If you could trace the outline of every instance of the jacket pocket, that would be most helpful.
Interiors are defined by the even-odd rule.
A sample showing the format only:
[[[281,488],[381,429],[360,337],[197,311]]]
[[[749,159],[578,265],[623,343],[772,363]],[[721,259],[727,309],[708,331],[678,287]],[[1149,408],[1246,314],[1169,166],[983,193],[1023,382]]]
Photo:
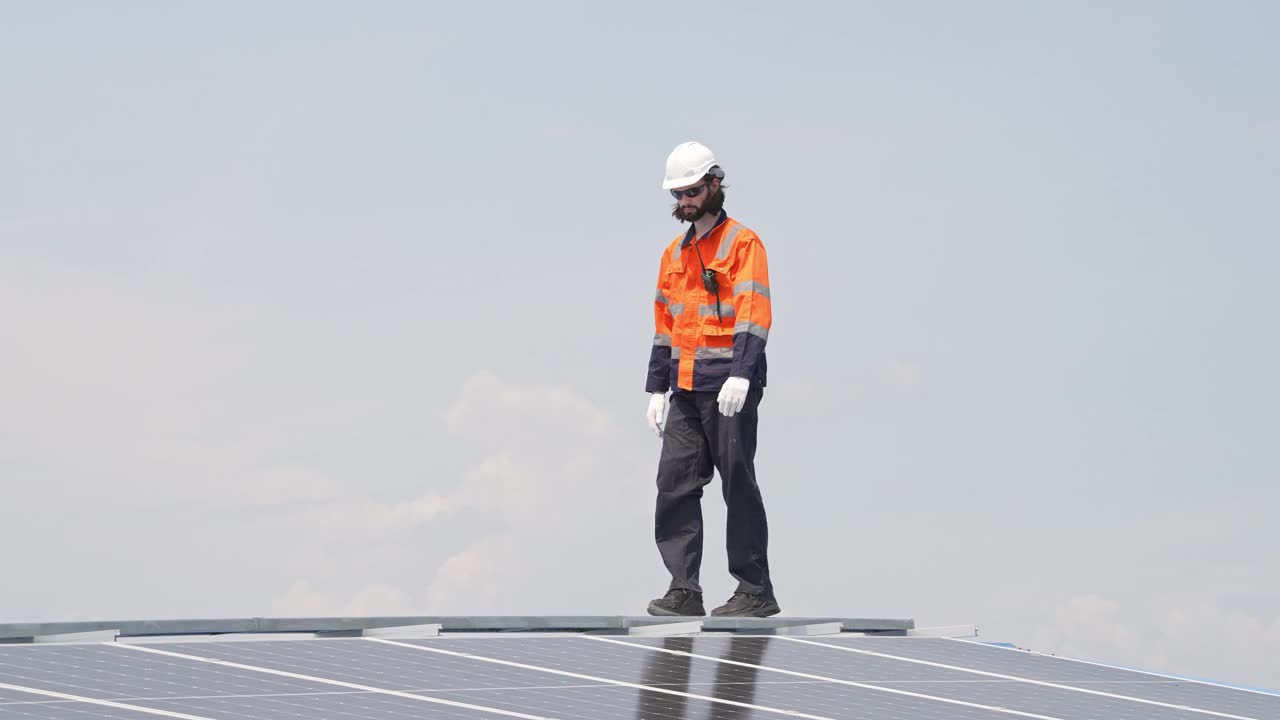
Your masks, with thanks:
[[[702,326],[702,335],[710,337],[732,337],[734,333],[734,321],[732,317],[726,317],[723,324],[719,323],[714,316],[708,319],[704,318]]]

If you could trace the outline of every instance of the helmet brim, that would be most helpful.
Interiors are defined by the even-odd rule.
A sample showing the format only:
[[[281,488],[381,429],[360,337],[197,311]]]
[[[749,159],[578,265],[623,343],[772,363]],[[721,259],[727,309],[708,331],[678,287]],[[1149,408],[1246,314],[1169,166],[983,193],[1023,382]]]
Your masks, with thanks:
[[[694,186],[703,180],[714,166],[707,168],[707,169],[693,175],[680,178],[664,178],[661,184],[662,190],[669,190]]]
[[[691,178],[664,178],[661,184],[662,190],[669,190],[690,187],[700,182],[705,175],[704,173]]]

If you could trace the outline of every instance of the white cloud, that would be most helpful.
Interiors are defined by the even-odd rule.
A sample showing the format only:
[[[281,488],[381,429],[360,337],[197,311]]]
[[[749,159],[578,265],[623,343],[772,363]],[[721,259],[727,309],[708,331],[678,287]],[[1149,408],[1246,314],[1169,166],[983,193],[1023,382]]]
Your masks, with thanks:
[[[414,605],[409,595],[399,588],[383,584],[372,584],[347,595],[337,596],[316,590],[309,581],[301,580],[296,582],[282,595],[274,599],[271,606],[272,615],[278,617],[301,617],[334,616],[352,617],[367,616],[399,616],[420,614],[420,608]]]
[[[465,382],[462,395],[448,413],[451,431],[481,443],[491,454],[468,473],[452,497],[455,502],[497,513],[503,520],[501,528],[451,556],[439,569],[430,584],[430,605],[435,612],[538,612],[560,613],[573,595],[618,599],[601,580],[627,572],[628,566],[653,566],[653,560],[638,550],[648,550],[649,531],[633,536],[619,529],[619,520],[642,526],[650,500],[647,485],[637,487],[629,482],[649,475],[650,468],[629,463],[627,445],[616,435],[610,416],[571,390],[507,383],[483,371]],[[624,498],[644,497],[644,506]]]
[[[376,547],[405,542],[409,532],[450,516],[488,530],[450,549],[422,585],[401,583],[396,591],[407,597],[422,597],[431,614],[564,613],[564,602],[583,597],[617,602],[616,583],[583,583],[585,572],[594,580],[629,574],[637,589],[629,604],[639,606],[657,586],[636,584],[659,566],[649,540],[650,487],[633,482],[650,475],[651,468],[625,462],[631,453],[613,430],[610,416],[571,390],[507,382],[482,370],[462,384],[461,392],[447,412],[450,434],[475,446],[484,454],[450,486],[401,501],[378,502],[351,492],[291,511],[284,522],[331,544],[370,542]],[[306,583],[296,586],[283,601],[293,607],[336,607],[333,596],[314,593]],[[583,585],[568,599],[567,589]],[[645,573],[627,572],[643,566]]]
[[[505,533],[486,537],[448,558],[437,570],[430,584],[427,604],[433,614],[452,615],[479,615],[518,612],[521,585],[530,579],[525,571],[528,566],[521,562],[522,544],[515,536]]]
[[[543,611],[559,609],[548,577],[570,585],[566,569],[624,561],[639,604],[652,591],[655,563],[645,519],[653,459],[638,464],[606,411],[570,389],[505,381],[483,370],[464,380],[453,397],[411,385],[419,375],[369,374],[361,341],[337,337],[324,318],[300,317],[249,292],[172,285],[151,278],[50,261],[37,255],[0,255],[0,322],[9,334],[0,361],[0,458],[25,479],[5,489],[12,501],[51,509],[84,532],[111,532],[92,555],[76,551],[74,538],[33,547],[14,561],[16,573],[63,567],[61,585],[32,584],[7,596],[0,617],[64,619],[67,613],[120,616],[258,613],[265,602],[291,613],[450,605],[458,611],[525,611],[521,583],[544,595]],[[176,568],[166,577],[101,577],[95,611],[78,599],[74,608],[55,598],[81,596],[78,581],[109,555],[145,557]],[[40,515],[26,514],[0,527],[0,541],[10,543],[39,530]],[[396,350],[381,333],[400,333],[400,323],[360,322],[369,344]],[[583,602],[614,597],[618,582],[586,594]],[[130,517],[122,527],[101,520],[112,515]],[[441,408],[422,404],[419,398],[440,398]]]

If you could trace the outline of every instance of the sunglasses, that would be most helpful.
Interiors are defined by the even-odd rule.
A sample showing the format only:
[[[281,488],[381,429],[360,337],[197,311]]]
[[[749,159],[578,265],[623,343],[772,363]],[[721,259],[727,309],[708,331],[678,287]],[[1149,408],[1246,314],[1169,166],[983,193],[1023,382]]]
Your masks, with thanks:
[[[707,185],[706,183],[702,183],[696,186],[682,190],[678,190],[674,189],[670,190],[672,197],[678,200],[683,197],[688,198],[694,198],[701,194],[703,190]]]

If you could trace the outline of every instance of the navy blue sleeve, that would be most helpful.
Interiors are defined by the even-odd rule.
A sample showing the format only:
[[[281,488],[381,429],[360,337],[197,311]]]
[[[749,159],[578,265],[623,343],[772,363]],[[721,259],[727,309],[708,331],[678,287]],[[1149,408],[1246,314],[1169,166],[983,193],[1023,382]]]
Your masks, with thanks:
[[[659,345],[655,344],[652,348],[649,362],[648,375],[646,383],[646,392],[652,393],[657,392],[667,392],[670,388],[670,367],[672,351],[670,345]]]

